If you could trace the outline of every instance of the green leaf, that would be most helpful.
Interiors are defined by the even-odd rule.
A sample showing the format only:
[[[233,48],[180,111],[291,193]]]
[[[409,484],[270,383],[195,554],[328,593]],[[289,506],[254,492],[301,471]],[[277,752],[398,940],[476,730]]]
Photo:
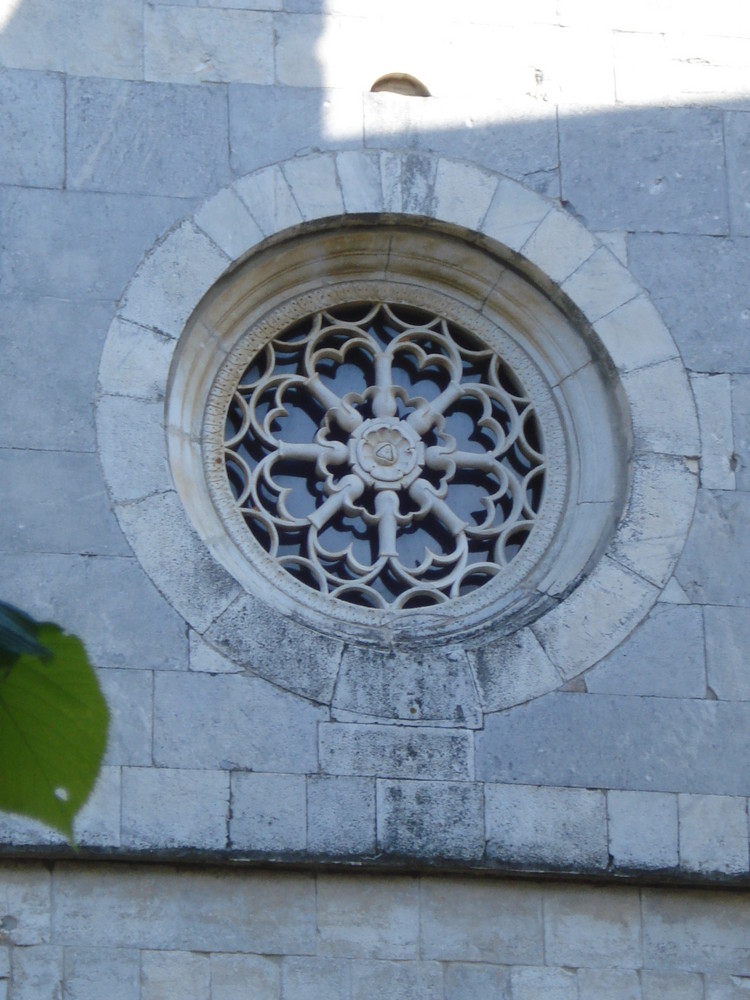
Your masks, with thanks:
[[[0,602],[0,654],[9,654],[12,658],[24,653],[29,653],[42,658],[49,657],[50,652],[37,641],[39,623],[18,608],[4,602]]]
[[[59,830],[71,840],[73,819],[88,797],[94,785],[105,749],[109,714],[94,672],[79,639],[66,634],[57,626],[46,623],[38,626],[37,640],[48,653],[46,661],[29,653],[20,654],[0,671],[0,809],[22,814],[39,820]]]

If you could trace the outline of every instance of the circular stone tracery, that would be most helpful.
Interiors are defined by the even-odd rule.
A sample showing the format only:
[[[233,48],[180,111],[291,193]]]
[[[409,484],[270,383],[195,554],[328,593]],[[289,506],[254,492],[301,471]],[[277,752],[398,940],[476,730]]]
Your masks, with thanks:
[[[447,319],[410,306],[372,302],[340,304],[307,317],[272,339],[247,367],[235,391],[226,417],[225,462],[235,501],[255,539],[285,571],[315,591],[350,603],[375,608],[410,608],[442,603],[465,595],[491,581],[517,556],[530,536],[544,496],[545,465],[540,424],[529,399],[518,379],[494,350]]]

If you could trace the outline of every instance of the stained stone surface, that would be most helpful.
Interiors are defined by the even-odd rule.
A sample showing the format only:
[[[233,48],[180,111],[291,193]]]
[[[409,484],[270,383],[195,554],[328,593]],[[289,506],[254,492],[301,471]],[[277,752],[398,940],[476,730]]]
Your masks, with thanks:
[[[77,857],[55,832],[22,817],[0,816],[0,1000],[240,1000],[477,1000],[739,1000],[750,992],[750,869],[748,822],[750,738],[750,580],[747,553],[750,482],[750,102],[750,14],[742,5],[533,3],[521,9],[479,0],[426,13],[394,0],[371,7],[356,0],[11,0],[0,14],[0,285],[0,561],[0,597],[82,636],[111,709],[105,767],[76,825]],[[165,460],[164,409],[175,345],[198,301],[252,247],[321,216],[374,220],[404,212],[418,225],[441,217],[527,274],[607,353],[628,399],[635,447],[623,476],[633,497],[596,570],[542,596],[543,619],[508,636],[473,637],[466,650],[426,642],[420,648],[343,644],[247,594],[214,560],[187,518]],[[369,92],[374,79],[393,69],[419,75],[434,97]],[[528,332],[549,348],[551,330],[526,316]],[[134,448],[120,465],[104,457],[128,438]]]
[[[705,235],[683,235],[678,233],[635,233],[628,238],[629,264],[635,275],[649,293],[671,331],[689,370],[713,373],[750,371],[750,353],[747,334],[750,323],[750,311],[742,280],[750,260],[750,240],[739,238],[718,239]]]
[[[228,137],[224,95],[216,89],[204,88],[197,93],[173,84],[162,85],[139,82],[79,78],[71,80],[66,93],[66,163],[67,185],[70,189],[179,197],[206,196],[228,180]],[[183,136],[179,146],[173,142],[175,133]]]
[[[571,203],[590,227],[597,229],[625,229],[629,231],[722,234],[728,233],[722,118],[718,110],[697,108],[657,109],[594,114],[594,122],[583,116],[563,117],[560,124],[560,146],[563,198]],[[608,166],[607,171],[600,168],[604,160]]]

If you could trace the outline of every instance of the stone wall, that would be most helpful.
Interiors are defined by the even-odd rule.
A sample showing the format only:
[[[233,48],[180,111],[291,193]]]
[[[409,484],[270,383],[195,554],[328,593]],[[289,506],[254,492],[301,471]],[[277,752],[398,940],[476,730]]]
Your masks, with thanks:
[[[418,876],[347,875],[65,863],[48,868],[29,863],[3,866],[0,879],[7,944],[0,948],[0,993],[12,975],[12,997],[55,1000],[62,996],[85,1000],[165,1000],[177,997],[186,1000],[372,1000],[385,996],[405,1000],[734,1000],[746,996],[750,962],[750,905],[745,895],[730,892]]]
[[[750,18],[732,2],[685,10],[663,2],[599,5],[539,0],[520,11],[480,0],[430,14],[388,1],[369,12],[349,0],[142,3],[138,0],[17,0],[0,10],[0,231],[0,365],[1,597],[69,628],[85,640],[112,711],[110,742],[99,782],[76,827],[81,859],[51,833],[28,821],[0,816],[1,849],[7,859],[0,882],[0,930],[10,949],[0,974],[11,999],[203,997],[266,997],[429,997],[728,998],[746,994],[750,980],[745,892],[750,875],[748,815],[750,731],[750,573],[744,547],[750,514],[750,78]],[[358,647],[304,633],[252,606],[190,528],[164,461],[163,410],[171,352],[186,320],[210,283],[268,233],[329,215],[394,211],[451,223],[498,240],[584,306],[610,296],[614,280],[633,283],[637,314],[617,312],[602,336],[647,328],[645,352],[664,332],[675,353],[618,365],[634,413],[647,415],[649,432],[634,420],[637,447],[670,457],[639,468],[622,528],[641,562],[612,554],[617,580],[588,579],[617,640],[596,654],[597,619],[565,597],[556,627],[458,661],[436,651],[399,658],[400,684],[359,673]],[[375,79],[393,70],[413,73],[431,89],[430,99],[368,92]],[[427,673],[433,679],[423,718],[412,724],[398,698]],[[302,866],[301,873],[199,867],[229,861]],[[510,189],[528,192],[521,217],[492,213]],[[541,873],[611,880],[609,886],[525,881]],[[127,435],[137,444],[129,467],[112,460]],[[352,870],[322,875],[322,863]]]

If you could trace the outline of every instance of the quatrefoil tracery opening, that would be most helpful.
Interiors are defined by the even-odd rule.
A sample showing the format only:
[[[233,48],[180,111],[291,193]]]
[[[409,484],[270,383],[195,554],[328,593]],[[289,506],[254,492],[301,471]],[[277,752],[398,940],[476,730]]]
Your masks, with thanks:
[[[448,320],[414,307],[372,302],[341,305],[310,315],[272,339],[246,369],[234,393],[226,418],[225,463],[235,501],[255,539],[284,570],[318,593],[370,608],[410,608],[439,604],[467,594],[494,579],[520,552],[534,527],[544,495],[545,467],[541,428],[531,403],[516,377],[495,351]]]

